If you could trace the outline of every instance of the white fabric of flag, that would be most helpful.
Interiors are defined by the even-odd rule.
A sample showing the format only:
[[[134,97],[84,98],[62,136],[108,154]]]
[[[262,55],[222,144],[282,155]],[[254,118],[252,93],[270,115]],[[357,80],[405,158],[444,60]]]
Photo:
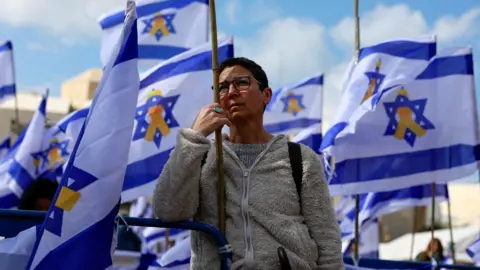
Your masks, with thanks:
[[[201,108],[213,103],[212,76],[211,43],[205,44],[174,57],[152,68],[142,76],[140,91],[135,118],[135,123],[129,157],[129,163],[125,177],[122,195],[122,202],[130,201],[142,196],[150,196],[163,167],[176,143],[177,133],[180,128],[190,127]],[[223,37],[218,40],[218,52],[219,62],[233,56],[233,37]]]
[[[414,80],[385,88],[380,88],[378,92],[369,98],[367,106],[357,106],[343,127],[332,127],[324,138],[322,145],[330,148],[327,153],[335,157],[335,171],[329,185],[332,196],[395,190],[435,182],[444,183],[468,176],[477,170],[476,149],[479,143],[476,130],[478,129],[473,71],[473,58],[470,47],[445,49],[429,61],[425,68],[416,74]],[[329,132],[336,133],[330,137]]]
[[[293,141],[302,143],[310,147],[317,152],[320,146],[322,136],[321,132],[323,103],[323,74],[315,74],[295,84],[278,89],[273,92],[272,99],[266,109],[264,116],[264,126],[267,131],[273,134],[285,134]],[[293,140],[299,133],[303,133],[297,139]]]
[[[3,171],[0,171],[0,208],[16,208],[23,193],[33,181],[37,178],[44,167],[48,165],[46,161],[46,153],[45,151],[46,143],[43,136],[45,130],[46,108],[48,97],[48,90],[41,100],[39,106],[21,139],[20,144],[14,145],[15,149],[12,157],[0,166]]]
[[[4,140],[0,142],[0,161],[5,156],[10,149],[11,145],[11,137],[9,134]]]
[[[124,29],[107,65],[96,92],[88,114],[69,160],[59,188],[53,200],[41,229],[40,237],[37,238],[27,269],[79,269],[106,269],[112,266],[113,254],[116,238],[116,218],[119,208],[121,191],[128,159],[132,130],[139,85],[138,65],[137,22],[134,1],[128,1]]]
[[[140,0],[137,7],[138,21],[138,31],[139,57],[140,65],[150,67],[172,57],[204,43],[208,41],[208,27],[209,11],[208,0]],[[116,10],[103,15],[99,20],[99,24],[102,29],[101,62],[105,65],[113,46],[114,46],[121,32],[124,16],[124,10]]]
[[[13,52],[13,46],[11,41],[7,40],[8,41],[0,41],[0,103],[9,99],[16,95],[16,89],[15,74]]]

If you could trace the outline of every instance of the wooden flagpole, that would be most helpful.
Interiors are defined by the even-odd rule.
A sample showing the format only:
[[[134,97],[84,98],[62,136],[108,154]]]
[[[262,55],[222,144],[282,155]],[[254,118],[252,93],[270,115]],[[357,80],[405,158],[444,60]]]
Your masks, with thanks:
[[[355,27],[355,65],[357,65],[359,59],[360,51],[360,32],[359,5],[359,0],[354,0]],[[354,257],[355,261],[358,261],[359,257],[359,219],[360,203],[360,199],[359,194],[355,195],[355,229],[354,252]]]
[[[222,140],[221,129],[215,131],[216,153],[217,176],[218,180],[218,207],[219,225],[219,229],[222,234],[225,234],[225,220],[226,216],[225,201],[225,184],[224,179],[223,156]],[[212,60],[213,82],[214,93],[213,97],[215,103],[219,103],[219,81],[218,58],[218,51],[217,28],[216,21],[215,0],[209,0],[210,16],[210,27],[211,33],[210,33],[212,45]]]
[[[431,239],[432,243],[435,237],[434,233],[435,231],[435,203],[436,185],[434,181],[431,185],[432,194],[431,201]],[[431,250],[430,251],[431,254],[429,254],[433,259],[433,254]],[[440,263],[442,262],[437,262]]]

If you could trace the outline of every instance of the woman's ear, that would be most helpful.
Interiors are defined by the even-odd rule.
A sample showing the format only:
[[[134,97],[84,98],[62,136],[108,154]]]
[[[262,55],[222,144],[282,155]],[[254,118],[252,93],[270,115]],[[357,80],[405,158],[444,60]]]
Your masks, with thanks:
[[[272,89],[267,87],[263,90],[264,100],[264,104],[265,106],[269,104],[271,100],[272,96]]]

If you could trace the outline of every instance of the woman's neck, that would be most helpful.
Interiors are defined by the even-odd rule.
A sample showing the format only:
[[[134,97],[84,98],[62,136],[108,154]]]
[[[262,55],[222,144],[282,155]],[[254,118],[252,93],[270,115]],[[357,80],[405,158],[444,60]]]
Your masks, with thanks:
[[[274,136],[267,132],[264,128],[262,124],[260,125],[246,124],[248,125],[242,125],[239,127],[234,126],[230,127],[230,135],[228,139],[231,143],[246,144],[263,144],[268,142]]]

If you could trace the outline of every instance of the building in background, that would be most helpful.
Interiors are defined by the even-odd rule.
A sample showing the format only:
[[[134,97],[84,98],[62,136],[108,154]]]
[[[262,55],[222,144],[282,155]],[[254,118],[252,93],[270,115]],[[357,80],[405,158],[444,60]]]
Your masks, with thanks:
[[[90,103],[93,97],[102,75],[102,70],[98,68],[91,68],[62,83],[60,97],[54,96],[50,96],[47,102],[47,119],[51,122],[46,125],[54,123],[62,118],[69,113],[84,107]],[[19,90],[17,96],[17,100],[19,115],[20,131],[29,123],[38,107],[43,93],[36,93]],[[0,104],[0,138],[4,138],[8,133],[13,133],[13,140],[19,132],[16,128],[15,122],[16,118],[15,109],[15,100],[11,99]]]
[[[90,68],[76,76],[64,82],[61,87],[61,98],[70,102],[73,110],[77,110],[83,108],[89,104],[93,98],[97,87],[101,79],[103,73],[102,69],[96,68]]]
[[[21,91],[17,92],[18,110],[19,119],[21,130],[30,122],[41,101],[43,93],[36,93]],[[19,132],[15,128],[16,113],[15,112],[15,99],[10,99],[0,104],[0,138],[5,138],[10,132],[13,133],[13,139],[15,139]],[[55,97],[49,96],[47,103],[47,119],[55,122],[61,119],[71,111],[70,102],[59,97]]]

